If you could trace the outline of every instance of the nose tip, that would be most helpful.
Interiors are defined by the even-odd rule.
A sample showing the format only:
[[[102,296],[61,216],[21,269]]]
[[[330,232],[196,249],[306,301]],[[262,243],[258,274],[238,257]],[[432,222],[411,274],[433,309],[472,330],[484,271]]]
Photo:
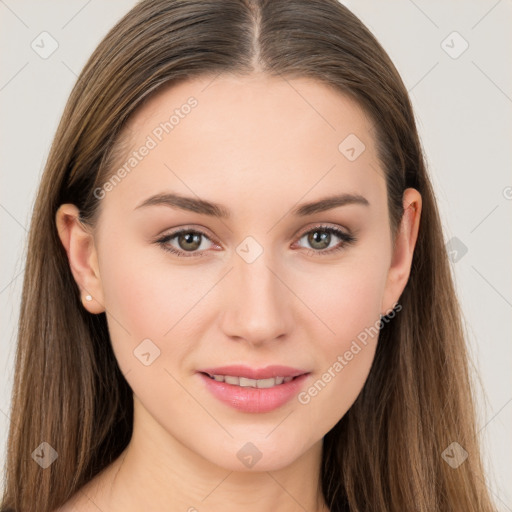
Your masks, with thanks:
[[[222,328],[225,334],[233,338],[245,340],[249,343],[255,345],[282,338],[289,332],[293,324],[289,297],[285,296],[291,294],[282,283],[265,258],[264,253],[249,263],[242,257],[238,259],[225,284],[227,289],[222,316]],[[248,254],[255,248],[248,243]]]

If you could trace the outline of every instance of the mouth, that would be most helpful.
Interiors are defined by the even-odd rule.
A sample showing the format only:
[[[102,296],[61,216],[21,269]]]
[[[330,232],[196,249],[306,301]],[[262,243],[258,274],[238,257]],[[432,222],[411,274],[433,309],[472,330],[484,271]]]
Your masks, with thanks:
[[[306,384],[309,379],[311,372],[283,366],[268,366],[263,369],[255,369],[245,366],[228,366],[219,368],[203,369],[197,373],[206,389],[217,399],[229,406],[241,412],[250,413],[263,413],[272,411],[281,407],[292,400]]]
[[[230,375],[214,374],[210,374],[206,372],[199,372],[201,373],[209,378],[218,382],[223,382],[227,384],[242,387],[247,387],[261,389],[268,389],[288,383],[304,374],[293,376],[279,376],[260,379],[253,379],[245,377]]]

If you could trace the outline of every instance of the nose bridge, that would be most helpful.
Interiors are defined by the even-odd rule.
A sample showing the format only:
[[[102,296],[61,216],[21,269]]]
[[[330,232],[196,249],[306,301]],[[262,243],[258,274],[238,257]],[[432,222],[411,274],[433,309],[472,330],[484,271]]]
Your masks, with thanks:
[[[254,343],[269,341],[287,332],[291,315],[289,309],[290,302],[285,295],[289,293],[286,288],[276,276],[271,252],[261,249],[260,254],[255,256],[256,246],[249,241],[248,245],[240,244],[234,257],[234,267],[230,274],[228,300],[224,316],[224,331],[229,335],[243,338]]]

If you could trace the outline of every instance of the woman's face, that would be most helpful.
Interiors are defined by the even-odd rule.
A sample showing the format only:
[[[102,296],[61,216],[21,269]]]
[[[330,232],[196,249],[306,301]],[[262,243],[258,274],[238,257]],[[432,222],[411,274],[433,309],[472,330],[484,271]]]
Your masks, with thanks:
[[[374,356],[380,315],[390,311],[406,284],[415,237],[414,227],[393,252],[384,175],[377,158],[371,122],[351,99],[318,82],[305,79],[285,80],[256,74],[242,78],[226,76],[184,82],[162,90],[141,108],[129,124],[130,149],[114,170],[117,175],[94,192],[100,199],[101,212],[94,238],[93,276],[78,278],[93,298],[90,308],[105,308],[115,356],[135,395],[137,420],[148,435],[158,431],[211,463],[233,470],[256,469],[269,470],[286,466],[315,446],[349,409],[365,384]],[[206,373],[246,378],[213,380]],[[303,375],[286,383],[270,378]],[[221,369],[229,364],[245,368]]]

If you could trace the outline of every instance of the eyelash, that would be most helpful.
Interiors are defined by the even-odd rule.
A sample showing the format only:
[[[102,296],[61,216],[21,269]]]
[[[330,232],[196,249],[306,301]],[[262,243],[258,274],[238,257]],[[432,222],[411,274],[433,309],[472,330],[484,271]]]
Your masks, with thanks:
[[[325,250],[320,250],[306,249],[309,255],[319,256],[330,255],[343,249],[347,246],[353,244],[357,241],[356,237],[341,230],[330,226],[319,225],[301,234],[298,239],[299,240],[311,232],[320,231],[327,232],[335,235],[342,240],[342,244]],[[198,234],[210,240],[210,239],[204,232],[194,229],[184,228],[166,235],[156,241],[163,249],[180,257],[204,257],[207,251],[193,252],[187,253],[187,252],[179,250],[174,247],[167,245],[169,241],[184,233],[189,233]]]

